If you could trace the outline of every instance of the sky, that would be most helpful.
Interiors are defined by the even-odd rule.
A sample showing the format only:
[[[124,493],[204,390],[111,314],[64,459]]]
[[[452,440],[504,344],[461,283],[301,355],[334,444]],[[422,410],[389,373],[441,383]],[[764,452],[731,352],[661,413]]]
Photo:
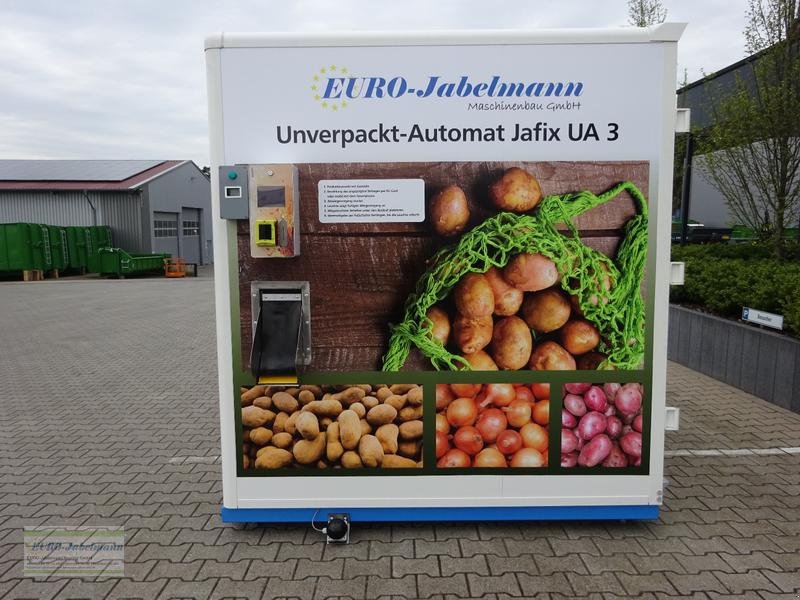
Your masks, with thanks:
[[[207,2],[202,0],[0,0],[0,158],[45,158],[191,159],[201,166],[208,165],[206,87],[203,42],[206,35],[215,32],[328,32],[358,30],[393,30],[524,29],[571,27],[618,27],[627,26],[627,2],[623,0],[309,0]],[[690,23],[679,45],[678,80],[683,81],[684,68],[690,82],[743,58],[746,0],[661,0],[668,11],[668,20]]]

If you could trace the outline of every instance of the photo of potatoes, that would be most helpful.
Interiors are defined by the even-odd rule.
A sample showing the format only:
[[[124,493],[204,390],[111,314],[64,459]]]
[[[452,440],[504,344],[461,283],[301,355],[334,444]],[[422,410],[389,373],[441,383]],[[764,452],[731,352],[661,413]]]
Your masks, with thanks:
[[[642,465],[643,400],[643,386],[639,383],[570,383],[564,385],[562,391],[561,468],[579,467],[604,468],[638,467]]]
[[[640,369],[645,355],[645,294],[649,285],[647,272],[649,161],[453,161],[390,163],[297,163],[303,252],[290,261],[265,261],[251,258],[248,223],[241,221],[236,231],[240,271],[241,357],[250,357],[253,319],[249,286],[251,280],[308,281],[311,291],[311,361],[308,372],[515,370],[530,371]],[[321,222],[319,186],[326,181],[422,180],[413,200],[424,220],[397,221],[378,216],[363,222]],[[355,196],[342,202],[359,203]]]
[[[436,386],[435,448],[438,468],[542,468],[548,466],[549,384],[536,383],[532,384],[460,384],[440,384]]]
[[[423,467],[423,387],[415,384],[396,384],[392,385],[345,385],[257,386],[241,388],[242,464],[246,473],[275,469],[308,468],[318,469],[413,468]]]

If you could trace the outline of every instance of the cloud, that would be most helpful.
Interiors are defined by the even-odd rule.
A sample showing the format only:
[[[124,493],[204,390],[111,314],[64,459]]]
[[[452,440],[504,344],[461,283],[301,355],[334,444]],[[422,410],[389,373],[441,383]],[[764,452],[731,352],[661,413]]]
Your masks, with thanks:
[[[31,1],[6,3],[0,16],[0,78],[4,83],[0,100],[0,158],[190,158],[202,165],[208,163],[203,40],[208,33],[220,31],[285,31],[515,29],[571,27],[613,27],[627,24],[625,3],[600,3],[590,0],[539,0],[532,2],[469,0],[408,0],[389,2],[370,0],[322,0],[214,2],[179,0],[116,2],[73,0],[69,2]],[[666,0],[670,20],[691,22],[679,49],[679,65],[688,69],[690,80],[742,58],[745,0]]]

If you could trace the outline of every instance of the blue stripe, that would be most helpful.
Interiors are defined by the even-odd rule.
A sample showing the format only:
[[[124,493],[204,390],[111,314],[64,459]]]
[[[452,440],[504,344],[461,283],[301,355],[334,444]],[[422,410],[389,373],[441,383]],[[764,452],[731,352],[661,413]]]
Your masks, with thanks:
[[[245,522],[259,523],[294,522],[327,521],[328,513],[348,513],[352,522],[413,522],[436,521],[506,521],[543,520],[656,520],[659,516],[659,505],[615,505],[611,506],[491,507],[462,507],[328,508],[234,508],[221,507],[222,522]]]

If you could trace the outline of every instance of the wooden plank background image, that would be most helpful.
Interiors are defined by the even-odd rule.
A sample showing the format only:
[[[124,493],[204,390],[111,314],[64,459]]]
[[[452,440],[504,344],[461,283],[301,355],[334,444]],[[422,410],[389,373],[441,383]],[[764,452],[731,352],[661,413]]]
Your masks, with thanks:
[[[389,325],[400,321],[405,300],[426,268],[426,262],[436,250],[457,240],[436,235],[426,223],[322,224],[318,217],[318,181],[326,179],[390,179],[419,178],[425,181],[426,202],[445,185],[459,185],[467,194],[471,215],[469,228],[498,213],[488,199],[488,186],[508,168],[516,166],[526,169],[537,177],[545,195],[588,190],[598,194],[625,180],[630,180],[647,195],[649,164],[645,162],[429,162],[425,163],[379,163],[299,164],[301,256],[289,259],[255,259],[250,257],[248,221],[238,221],[239,284],[243,365],[248,366],[252,338],[250,296],[250,282],[257,280],[288,281],[309,281],[311,291],[312,371],[378,370],[387,347],[390,333]],[[580,216],[575,221],[584,243],[614,258],[621,238],[621,228],[635,212],[633,200],[624,192],[617,198]],[[406,369],[425,369],[431,366],[413,351]]]

